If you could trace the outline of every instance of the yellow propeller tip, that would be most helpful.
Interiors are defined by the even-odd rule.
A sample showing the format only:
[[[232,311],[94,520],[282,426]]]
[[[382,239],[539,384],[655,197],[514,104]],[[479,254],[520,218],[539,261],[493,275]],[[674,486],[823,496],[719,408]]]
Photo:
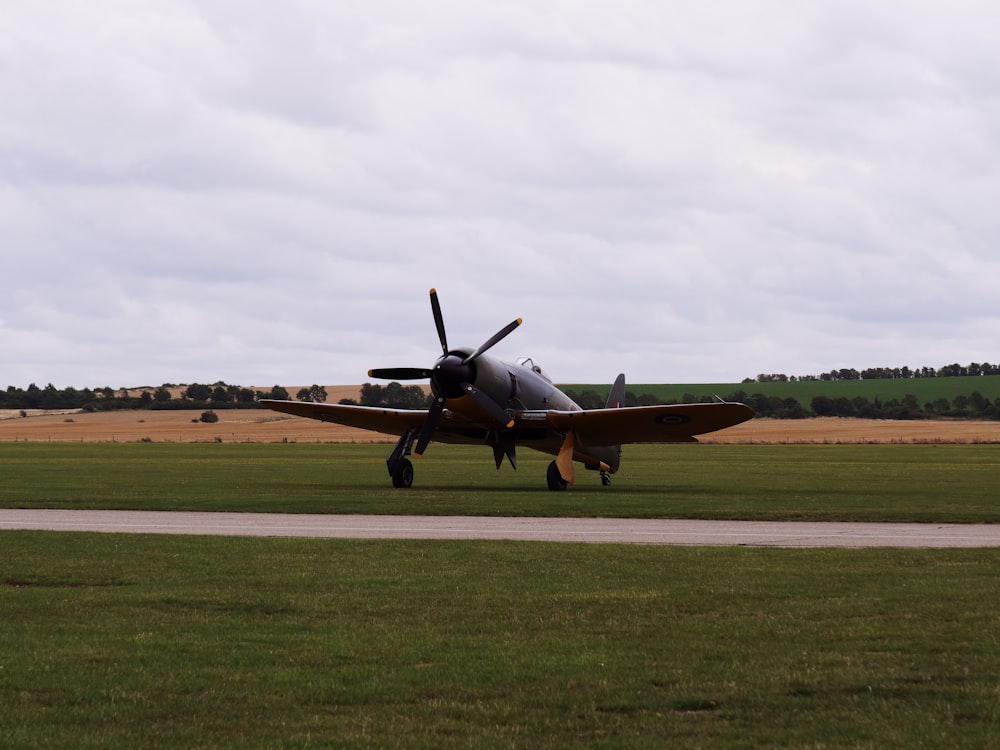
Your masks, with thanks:
[[[435,288],[431,288],[429,293],[433,295],[434,294],[436,294],[436,290]]]
[[[423,458],[422,457],[422,454],[420,453],[413,453],[414,458],[419,459]]]
[[[515,423],[515,420],[512,419],[507,423],[506,428],[510,429],[510,428],[514,427]]]
[[[523,319],[519,317],[517,320],[518,325],[520,325],[523,323]]]
[[[368,377],[373,377],[373,370],[370,369],[368,372]]]

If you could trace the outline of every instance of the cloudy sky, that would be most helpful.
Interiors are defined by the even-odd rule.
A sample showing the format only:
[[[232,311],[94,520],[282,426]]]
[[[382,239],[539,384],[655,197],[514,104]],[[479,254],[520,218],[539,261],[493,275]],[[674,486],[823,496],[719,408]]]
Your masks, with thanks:
[[[370,367],[430,366],[439,352],[427,291],[438,288],[452,346],[475,346],[517,316],[525,324],[493,351],[503,359],[532,354],[558,381],[602,383],[624,370],[630,382],[734,382],[761,372],[818,373],[841,367],[925,366],[1000,360],[1000,5],[990,0],[663,2],[658,0],[459,2],[248,2],[241,0],[37,0],[0,8],[0,279],[0,385],[116,386],[223,381],[245,385],[361,383]]]

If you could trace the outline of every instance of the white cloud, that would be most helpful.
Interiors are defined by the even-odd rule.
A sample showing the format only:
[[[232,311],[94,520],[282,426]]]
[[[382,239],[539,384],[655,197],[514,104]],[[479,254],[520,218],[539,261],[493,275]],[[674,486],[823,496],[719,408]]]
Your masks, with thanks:
[[[633,382],[738,380],[760,372],[810,373],[842,366],[927,365],[995,359],[997,261],[1000,128],[1000,56],[991,36],[1000,12],[988,3],[710,3],[681,8],[637,0],[615,5],[558,2],[481,5],[454,2],[342,4],[107,2],[29,4],[0,10],[0,217],[7,279],[0,306],[6,381],[88,386],[220,379],[241,383],[359,382],[371,366],[428,365],[439,352],[426,294],[438,287],[452,345],[476,345],[517,315],[526,324],[495,350],[499,357],[533,354],[558,379],[602,382],[623,368]]]

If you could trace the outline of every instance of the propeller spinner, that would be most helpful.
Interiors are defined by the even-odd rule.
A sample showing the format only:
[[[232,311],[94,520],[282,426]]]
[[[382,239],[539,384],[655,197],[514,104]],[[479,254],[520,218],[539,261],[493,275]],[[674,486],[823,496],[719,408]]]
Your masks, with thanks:
[[[413,452],[415,456],[420,457],[431,440],[439,422],[447,399],[468,395],[500,424],[508,428],[514,426],[514,421],[495,400],[474,385],[476,375],[475,360],[517,328],[523,321],[519,318],[513,321],[495,334],[470,354],[449,351],[443,317],[436,290],[432,288],[430,294],[432,313],[443,353],[431,370],[420,368],[386,368],[369,370],[369,377],[396,380],[413,380],[429,378],[434,399],[423,425]]]

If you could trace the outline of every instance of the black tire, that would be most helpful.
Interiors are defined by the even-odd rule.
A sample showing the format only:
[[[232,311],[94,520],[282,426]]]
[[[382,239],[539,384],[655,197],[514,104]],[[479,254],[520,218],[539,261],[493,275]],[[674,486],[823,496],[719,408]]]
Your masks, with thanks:
[[[553,491],[566,491],[568,484],[562,477],[555,461],[553,461],[548,465],[547,478],[548,488]]]
[[[393,471],[392,477],[393,487],[398,488],[409,488],[412,486],[414,475],[413,465],[409,460],[404,458],[397,465]]]

